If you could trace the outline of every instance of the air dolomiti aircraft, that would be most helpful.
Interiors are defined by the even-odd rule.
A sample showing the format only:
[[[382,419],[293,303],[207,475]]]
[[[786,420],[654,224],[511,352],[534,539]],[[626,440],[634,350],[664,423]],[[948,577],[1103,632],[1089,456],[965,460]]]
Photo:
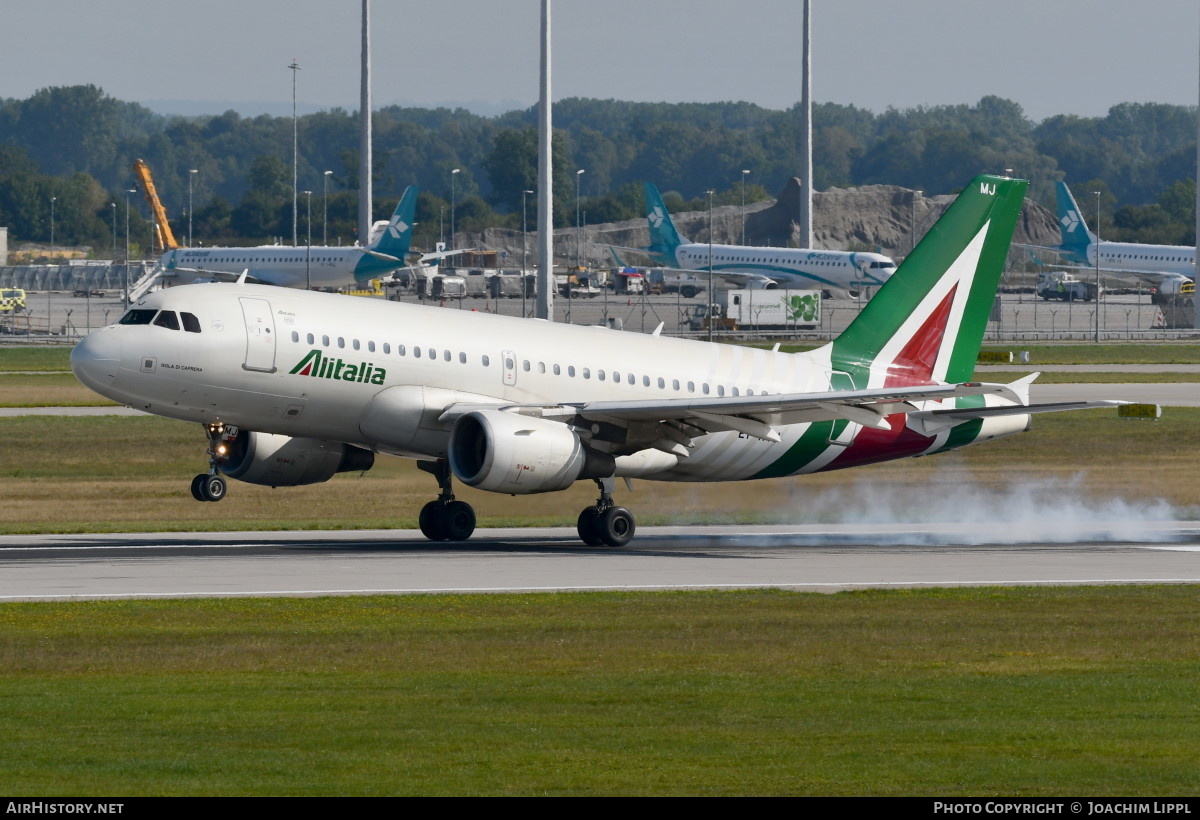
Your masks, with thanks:
[[[1066,184],[1060,181],[1056,185],[1057,212],[1061,231],[1061,244],[1052,250],[1059,251],[1082,270],[1097,270],[1097,257],[1099,271],[1111,277],[1128,280],[1139,280],[1153,284],[1163,293],[1178,294],[1183,283],[1194,281],[1196,273],[1194,246],[1176,246],[1100,241],[1089,229],[1075,200]]]
[[[325,481],[338,472],[369,469],[377,452],[413,458],[437,479],[442,492],[420,512],[421,530],[432,540],[464,540],[474,531],[475,512],[451,492],[452,477],[479,489],[514,495],[562,490],[579,480],[596,481],[600,499],[579,514],[578,533],[587,544],[625,545],[634,534],[634,516],[611,497],[616,478],[696,482],[760,479],[832,470],[940,452],[1026,430],[1032,413],[1110,405],[1116,401],[1029,405],[1030,377],[1008,385],[969,382],[1027,182],[984,175],[977,177],[842,336],[818,350],[794,354],[510,317],[244,284],[216,283],[184,286],[151,294],[134,305],[117,324],[95,331],[75,346],[70,362],[79,379],[97,392],[134,408],[203,425],[209,440],[210,470],[192,480],[196,499],[218,501],[226,492],[224,476],[262,485],[291,486]]]
[[[408,266],[405,260],[409,251],[418,193],[416,186],[408,186],[388,223],[376,223],[382,228],[376,238],[366,246],[338,246],[300,247],[284,246],[180,248],[166,252],[157,263],[163,278],[183,283],[224,279],[231,282],[245,273],[245,281],[293,288],[320,287],[341,287],[365,282]],[[438,254],[422,257],[422,263]]]
[[[895,261],[878,253],[832,251],[712,244],[711,249],[712,269],[715,274],[746,287],[759,287],[769,283],[790,288],[826,288],[841,291],[857,291],[862,288],[881,286],[896,269]],[[710,247],[707,243],[692,243],[678,232],[656,187],[651,183],[645,183],[645,194],[651,245],[646,250],[658,263],[689,271],[708,271]]]

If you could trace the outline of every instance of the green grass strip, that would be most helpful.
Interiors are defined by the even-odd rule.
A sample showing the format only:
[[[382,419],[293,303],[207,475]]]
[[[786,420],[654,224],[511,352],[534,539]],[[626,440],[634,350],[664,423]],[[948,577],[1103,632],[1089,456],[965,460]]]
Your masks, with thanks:
[[[689,593],[602,593],[12,604],[0,606],[0,731],[5,739],[0,789],[25,796],[246,795],[1194,795],[1200,727],[1194,684],[1200,673],[1200,596],[1192,586],[888,591],[827,595],[764,591]]]

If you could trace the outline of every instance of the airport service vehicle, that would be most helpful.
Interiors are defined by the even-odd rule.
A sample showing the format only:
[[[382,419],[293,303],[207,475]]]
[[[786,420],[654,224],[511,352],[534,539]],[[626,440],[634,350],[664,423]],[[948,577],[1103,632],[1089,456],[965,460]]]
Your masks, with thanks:
[[[215,501],[226,496],[226,477],[279,488],[326,481],[339,472],[368,470],[379,453],[412,458],[436,479],[441,492],[420,510],[420,529],[433,541],[467,539],[476,527],[474,510],[453,494],[453,478],[482,491],[519,495],[560,491],[581,480],[595,481],[600,496],[577,516],[579,538],[591,545],[623,546],[635,535],[634,514],[614,501],[615,479],[696,482],[769,479],[937,453],[1025,431],[1035,413],[1117,404],[1106,400],[1029,404],[1030,376],[1009,384],[981,384],[971,379],[1027,182],[996,176],[976,177],[842,335],[812,352],[786,353],[609,329],[241,283],[208,283],[165,289],[142,297],[116,324],[94,331],[74,347],[70,365],[80,381],[104,396],[147,412],[202,425],[208,441],[209,468],[191,481],[196,500]]]
[[[645,192],[651,244],[645,250],[659,264],[686,271],[707,271],[711,259],[712,271],[726,282],[745,287],[767,287],[773,285],[791,288],[817,288],[856,293],[865,288],[877,288],[885,282],[897,268],[892,258],[877,253],[832,251],[714,244],[691,242],[677,230],[656,187],[651,183],[645,183]]]
[[[10,288],[0,289],[0,313],[18,313],[26,309],[27,304],[26,299],[26,292],[22,289]]]
[[[707,329],[709,318],[724,320],[719,326],[728,329],[799,329],[816,327],[821,321],[821,292],[814,290],[783,290],[739,289],[735,290],[717,290],[715,302],[696,306],[690,325],[692,330]]]
[[[707,282],[703,276],[692,273],[675,270],[667,270],[657,268],[647,271],[646,276],[651,292],[660,294],[673,293],[678,293],[684,298],[692,298],[707,289]]]
[[[1035,287],[1035,294],[1044,300],[1056,299],[1063,301],[1092,301],[1096,295],[1096,285],[1092,282],[1087,282],[1066,271],[1052,271],[1039,274]]]

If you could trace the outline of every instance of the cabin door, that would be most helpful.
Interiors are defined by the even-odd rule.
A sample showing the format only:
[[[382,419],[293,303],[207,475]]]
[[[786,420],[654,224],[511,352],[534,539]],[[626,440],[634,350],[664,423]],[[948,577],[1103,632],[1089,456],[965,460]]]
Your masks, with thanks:
[[[250,371],[272,372],[276,370],[275,361],[276,351],[275,330],[270,305],[266,299],[245,297],[240,297],[245,323],[247,338],[245,358],[243,368]]]

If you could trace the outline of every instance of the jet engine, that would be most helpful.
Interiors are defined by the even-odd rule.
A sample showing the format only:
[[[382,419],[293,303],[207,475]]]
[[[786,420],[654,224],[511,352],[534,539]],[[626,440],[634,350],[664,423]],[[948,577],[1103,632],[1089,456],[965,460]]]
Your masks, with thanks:
[[[456,420],[449,442],[448,459],[454,475],[466,484],[484,490],[512,494],[530,494],[564,489],[577,480],[613,476],[615,468],[614,457],[586,447],[577,433],[565,424],[540,418],[492,410],[469,412]]]
[[[303,485],[323,482],[340,472],[366,471],[373,466],[374,455],[371,451],[343,443],[239,430],[235,438],[224,445],[229,448],[218,463],[219,470],[228,477],[249,483],[274,487]]]

